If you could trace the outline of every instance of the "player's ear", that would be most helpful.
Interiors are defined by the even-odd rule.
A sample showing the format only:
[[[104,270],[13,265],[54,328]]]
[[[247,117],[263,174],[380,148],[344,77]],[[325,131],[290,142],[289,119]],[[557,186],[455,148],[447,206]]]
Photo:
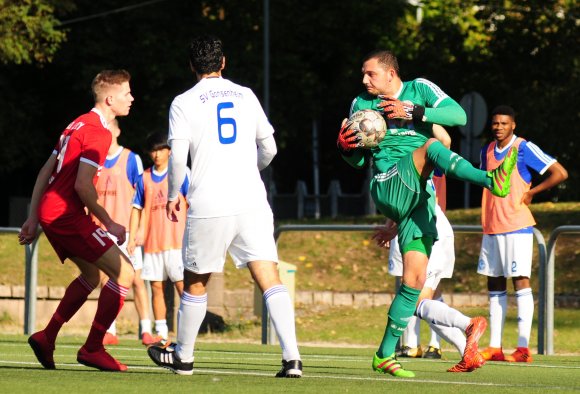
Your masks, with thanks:
[[[223,57],[222,58],[222,64],[220,70],[221,71],[225,68],[226,60],[225,56]]]
[[[113,100],[113,96],[107,96],[105,99],[105,103],[110,106],[111,104],[112,106]]]

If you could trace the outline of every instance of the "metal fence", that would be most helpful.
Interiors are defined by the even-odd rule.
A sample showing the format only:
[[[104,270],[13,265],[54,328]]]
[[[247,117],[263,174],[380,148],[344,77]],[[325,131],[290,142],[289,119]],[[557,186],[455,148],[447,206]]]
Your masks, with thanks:
[[[554,229],[550,235],[547,247],[543,236],[540,231],[534,228],[533,232],[537,242],[539,263],[538,268],[539,285],[538,294],[538,354],[554,355],[554,296],[556,241],[560,235],[573,234],[580,234],[580,226],[561,226]],[[24,333],[28,335],[33,334],[35,327],[37,278],[38,262],[38,238],[31,244],[25,246],[25,300]],[[283,225],[275,228],[275,237],[276,241],[283,232],[296,231],[373,231],[376,225]],[[451,225],[456,233],[482,233],[482,228],[478,225]],[[268,316],[266,308],[262,308],[262,343],[271,343],[268,332]],[[0,233],[8,233],[17,234],[21,229],[13,227],[0,227]]]
[[[534,227],[533,232],[536,239],[538,247],[539,269],[538,275],[539,279],[538,302],[538,354],[545,354],[545,338],[550,337],[552,342],[553,332],[553,295],[552,298],[552,326],[548,332],[546,324],[546,313],[548,309],[546,307],[546,267],[547,263],[546,244],[542,233]],[[296,231],[373,231],[377,225],[282,225],[275,229],[275,235],[276,242],[283,232]],[[262,343],[267,344],[274,343],[276,337],[272,331],[271,324],[268,324],[268,316],[266,308],[262,308]],[[451,225],[455,233],[483,233],[481,225]],[[552,284],[552,295],[553,293],[553,282]]]

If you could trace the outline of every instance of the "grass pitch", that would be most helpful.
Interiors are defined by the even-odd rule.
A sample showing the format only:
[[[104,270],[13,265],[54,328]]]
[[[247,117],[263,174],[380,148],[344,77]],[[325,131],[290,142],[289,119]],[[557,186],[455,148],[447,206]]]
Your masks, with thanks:
[[[373,350],[369,348],[301,347],[304,365],[303,379],[275,379],[274,375],[280,367],[280,353],[277,347],[252,344],[220,344],[199,342],[196,348],[196,358],[193,376],[179,376],[156,366],[149,360],[144,347],[133,340],[122,340],[119,346],[109,347],[111,353],[129,366],[127,373],[106,373],[82,366],[76,362],[76,352],[83,342],[80,337],[64,337],[59,340],[55,356],[57,370],[52,371],[41,369],[26,341],[26,336],[0,336],[0,371],[1,393],[111,393],[178,392],[213,393],[331,393],[336,392],[363,393],[395,390],[403,393],[414,392],[442,393],[459,392],[559,392],[580,391],[580,356],[536,356],[532,364],[513,364],[490,362],[481,369],[471,373],[453,374],[445,371],[459,360],[402,360],[403,366],[416,372],[417,377],[413,379],[400,379],[374,373],[370,368]]]

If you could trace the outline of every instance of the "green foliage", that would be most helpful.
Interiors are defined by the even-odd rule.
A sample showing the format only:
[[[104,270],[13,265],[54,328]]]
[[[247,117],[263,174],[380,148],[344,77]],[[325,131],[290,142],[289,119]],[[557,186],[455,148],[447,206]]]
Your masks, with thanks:
[[[311,127],[316,119],[320,138],[319,149],[320,177],[322,192],[333,178],[340,181],[344,193],[358,192],[366,186],[363,172],[356,172],[339,158],[334,144],[341,120],[346,117],[352,98],[361,91],[360,58],[378,46],[396,51],[404,79],[427,77],[456,99],[473,90],[481,93],[491,108],[499,104],[510,104],[519,112],[517,133],[556,157],[569,170],[569,181],[539,198],[572,201],[580,198],[580,173],[576,164],[580,147],[579,112],[574,104],[580,87],[578,2],[569,0],[421,0],[421,16],[417,18],[418,7],[405,0],[387,0],[367,2],[322,0],[318,1],[270,2],[270,119],[275,128],[279,152],[271,167],[278,192],[292,192],[298,178],[312,184],[312,158]],[[72,11],[70,0],[28,0],[19,2],[1,1],[0,35],[11,34],[1,45],[18,48],[33,44],[31,37],[61,48],[46,55],[43,68],[28,66],[20,54],[21,65],[13,61],[1,66],[0,89],[5,93],[0,98],[0,154],[5,159],[0,171],[0,182],[11,182],[14,194],[29,195],[36,172],[52,149],[59,133],[74,117],[88,110],[93,103],[88,87],[93,76],[103,68],[125,68],[131,72],[133,93],[137,97],[130,116],[121,121],[121,143],[141,153],[144,138],[149,132],[167,129],[167,114],[172,98],[195,84],[188,66],[187,46],[191,37],[200,33],[214,33],[224,39],[227,62],[224,76],[252,88],[261,98],[264,90],[263,49],[263,0],[164,1],[67,25],[67,41],[51,41],[51,37],[65,32],[55,28],[57,17],[80,18],[119,8],[118,0],[76,0]],[[11,25],[23,26],[24,22],[47,29],[12,35]],[[459,150],[458,130],[451,130],[455,150]],[[19,46],[13,44],[15,37],[25,41]],[[19,9],[8,14],[8,7]]]
[[[2,0],[0,4],[0,61],[4,63],[28,64],[36,62],[41,63],[51,62],[60,45],[66,40],[66,32],[58,29],[59,22],[54,15],[54,6],[50,0],[22,0],[18,1]]]

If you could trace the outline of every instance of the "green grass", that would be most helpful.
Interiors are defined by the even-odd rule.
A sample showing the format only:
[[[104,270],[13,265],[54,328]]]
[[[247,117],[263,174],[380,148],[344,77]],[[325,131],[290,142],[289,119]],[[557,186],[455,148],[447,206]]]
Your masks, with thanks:
[[[403,360],[403,365],[417,374],[415,379],[399,379],[373,372],[370,367],[373,350],[364,348],[301,347],[305,376],[300,379],[276,379],[272,376],[279,370],[280,356],[278,347],[252,344],[218,344],[199,341],[196,346],[196,358],[193,376],[178,376],[156,366],[148,359],[144,347],[126,339],[118,346],[110,347],[111,353],[129,366],[127,373],[104,373],[76,364],[76,352],[83,342],[78,338],[66,338],[58,342],[55,357],[58,370],[50,371],[42,369],[22,336],[0,336],[0,377],[2,392],[11,393],[121,393],[166,392],[225,393],[331,393],[338,392],[363,393],[388,391],[410,393],[414,392],[445,393],[453,392],[506,393],[561,391],[573,391],[579,389],[580,357],[555,357],[537,356],[534,363],[524,365],[491,362],[473,373],[453,374],[445,371],[458,360]]]
[[[376,291],[393,292],[394,280],[386,274],[387,252],[374,246],[369,240],[369,233],[320,232],[316,233],[287,233],[282,236],[279,243],[279,252],[282,259],[297,265],[296,290]],[[375,308],[334,308],[298,307],[296,311],[296,326],[300,343],[315,343],[370,347],[376,347],[383,333],[387,307]],[[475,273],[480,239],[479,235],[466,236],[458,235],[456,242],[457,259],[454,278],[443,283],[445,292],[485,292],[485,278]],[[556,268],[556,294],[580,294],[580,243],[577,236],[567,236],[558,241]],[[0,238],[0,284],[24,284],[24,249],[18,245],[15,234],[3,234]],[[48,242],[42,237],[40,243],[38,285],[65,286],[78,274],[72,263],[60,264]],[[533,206],[534,214],[547,241],[550,231],[560,225],[580,224],[580,203],[545,203]],[[556,309],[555,318],[555,351],[560,354],[571,353],[580,354],[580,330],[577,324],[580,319],[580,310]],[[228,327],[226,333],[215,333],[204,336],[205,340],[257,342],[261,336],[261,326],[258,319],[227,321]],[[231,264],[227,264],[225,274],[226,287],[231,289],[252,288],[253,283],[247,270],[235,270]],[[504,334],[504,346],[511,351],[517,342],[516,307],[509,307]],[[453,223],[478,224],[480,213],[478,209],[451,211],[447,214]],[[380,223],[382,219],[377,217],[315,221],[303,221],[300,223]],[[0,329],[12,332],[22,332],[4,315],[0,315]],[[478,314],[487,316],[487,309],[461,308],[463,312],[471,316]],[[537,347],[537,321],[534,322],[530,347]],[[423,345],[428,339],[427,328],[423,325]],[[487,346],[489,333],[485,333],[481,343]],[[537,275],[533,275],[533,286],[537,290]],[[452,357],[453,350],[447,346],[448,357]]]

